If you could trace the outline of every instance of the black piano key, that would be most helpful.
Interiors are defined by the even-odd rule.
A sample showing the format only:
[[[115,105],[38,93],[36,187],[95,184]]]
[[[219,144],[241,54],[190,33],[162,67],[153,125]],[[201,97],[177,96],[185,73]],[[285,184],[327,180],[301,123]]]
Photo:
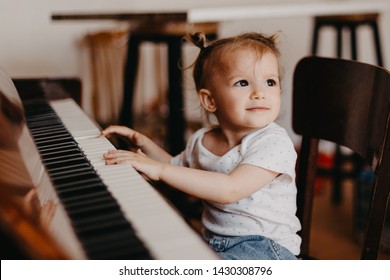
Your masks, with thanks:
[[[111,197],[107,196],[102,196],[100,195],[90,200],[78,201],[71,201],[73,202],[67,201],[66,204],[66,210],[73,213],[79,212],[88,211],[88,209],[99,208],[103,205],[110,205],[114,206],[117,205],[115,200]]]
[[[48,135],[42,134],[42,133],[34,135],[34,137],[35,141],[39,142],[43,140],[44,141],[52,140],[56,139],[60,139],[64,137],[71,137],[71,135],[66,131],[52,131],[52,133]]]
[[[27,124],[30,129],[44,128],[44,127],[48,128],[61,125],[61,124],[60,120],[54,119],[45,119],[39,122],[29,121],[27,118],[26,120]]]
[[[46,138],[40,139],[36,139],[35,142],[38,146],[50,146],[50,147],[57,144],[62,144],[65,142],[70,142],[74,141],[72,137],[70,135],[68,136],[58,137],[50,139],[44,139]]]
[[[113,229],[114,227],[118,228],[120,226],[128,226],[127,221],[120,215],[116,215],[117,212],[110,212],[106,214],[98,216],[100,219],[84,219],[79,222],[77,227],[78,233],[82,236],[86,236],[97,235],[104,231],[104,229]],[[97,217],[96,215],[92,217]],[[74,222],[77,223],[77,221]]]
[[[109,203],[104,203],[97,205],[87,205],[82,207],[74,208],[70,207],[70,210],[65,204],[65,210],[66,208],[68,214],[71,218],[71,219],[76,221],[82,219],[91,215],[95,215],[98,216],[106,212],[116,212],[120,211],[120,209],[117,203],[111,202],[107,202]]]
[[[83,172],[79,173],[77,170],[76,172],[69,174],[68,174],[65,176],[56,176],[52,178],[52,181],[56,184],[63,185],[68,183],[72,183],[75,181],[79,181],[91,179],[95,179],[96,177],[96,175],[94,173],[90,172]]]
[[[58,126],[53,128],[49,132],[48,130],[44,128],[32,130],[30,130],[30,133],[35,137],[39,137],[43,136],[43,137],[47,135],[51,135],[54,133],[58,134],[61,133],[69,133],[66,128],[65,128],[62,126]]]
[[[95,223],[90,227],[78,227],[78,235],[80,238],[89,249],[88,251],[96,258],[101,258],[98,255],[111,250],[117,257],[118,253],[118,248],[124,248],[128,247],[133,249],[130,251],[126,249],[126,254],[127,258],[134,259],[138,258],[147,259],[151,258],[146,254],[144,248],[140,244],[137,237],[127,222],[122,217],[118,217],[115,219],[106,220],[105,223]],[[107,258],[105,253],[102,258]]]
[[[123,242],[129,241],[133,243],[137,241],[135,241],[135,236],[129,225],[127,227],[122,229],[123,230],[111,231],[108,230],[104,231],[99,231],[96,235],[80,236],[80,239],[83,240],[85,245],[91,248],[101,246],[102,244],[106,244],[113,243],[117,242],[123,238]]]
[[[106,197],[106,192],[105,190],[101,190],[101,191],[90,192],[82,193],[77,194],[77,196],[72,195],[68,196],[62,196],[62,201],[64,204],[68,204],[70,205],[74,203],[82,203],[85,201],[90,201],[92,202],[97,201],[101,198],[99,197]]]
[[[85,194],[102,192],[106,193],[105,187],[103,184],[99,184],[99,183],[94,182],[92,183],[86,184],[82,184],[78,186],[74,187],[59,188],[57,186],[56,191],[60,198],[65,200],[70,198],[79,196],[80,195],[85,195]]]
[[[67,170],[50,173],[50,176],[53,181],[55,180],[59,180],[64,179],[68,177],[72,177],[85,175],[90,174],[94,174],[94,170],[91,168],[87,166],[88,167],[83,167],[79,169],[73,170]]]
[[[53,162],[49,162],[45,164],[46,167],[50,169],[51,168],[55,169],[71,165],[83,164],[82,163],[86,161],[84,159],[76,158],[75,159],[71,159],[61,160]]]
[[[60,161],[68,159],[77,159],[85,157],[85,155],[84,153],[80,151],[70,150],[66,150],[62,153],[47,153],[43,155],[42,156],[45,162],[49,163],[52,162]]]
[[[48,113],[41,115],[30,116],[26,118],[26,119],[28,123],[41,124],[46,123],[46,121],[48,121],[52,123],[59,123],[59,118],[55,115],[54,111],[53,113]]]
[[[132,248],[132,250],[128,251],[127,258],[132,259],[150,259],[150,255],[146,254],[141,245],[137,240],[137,239],[130,228],[126,230],[101,232],[101,234],[97,236],[89,236],[84,240],[81,238],[84,242],[85,245],[89,250],[92,259],[97,259],[106,258],[105,256],[108,252],[105,246],[109,247],[111,245],[109,244]],[[102,255],[102,251],[107,252]],[[117,254],[114,250],[113,254]]]
[[[142,247],[137,246],[137,242],[134,242],[134,240],[128,239],[123,242],[117,242],[118,239],[111,242],[107,242],[93,246],[89,246],[89,251],[91,258],[96,259],[118,259],[141,260],[145,260],[150,259],[150,255],[146,254]],[[127,250],[129,247],[133,249],[131,251]]]
[[[36,103],[24,104],[27,125],[40,153],[42,160],[59,198],[69,216],[75,232],[82,244],[86,254],[91,259],[152,259],[151,255],[137,236],[129,221],[125,219],[119,205],[111,195],[106,186],[101,180],[86,157],[60,119],[48,103]]]
[[[60,161],[68,159],[83,159],[84,156],[85,158],[85,154],[79,150],[75,150],[69,149],[70,150],[65,150],[62,152],[56,152],[50,151],[52,152],[47,152],[41,155],[42,159],[47,163],[53,163],[57,161]],[[72,169],[77,170],[77,168],[69,168]],[[80,168],[82,165],[82,163],[80,163]],[[54,171],[57,168],[53,168]],[[86,163],[89,164],[89,163],[90,162]]]
[[[45,153],[49,153],[53,151],[56,151],[64,149],[70,149],[75,148],[79,149],[76,142],[74,141],[75,142],[64,143],[52,146],[53,147],[41,147],[39,146],[37,147],[41,155],[44,155]]]
[[[51,176],[55,176],[58,174],[69,173],[73,171],[73,170],[77,170],[86,168],[87,169],[91,169],[94,171],[93,167],[91,166],[89,162],[84,162],[82,163],[77,164],[70,166],[64,166],[56,168],[47,169],[49,175]]]
[[[89,259],[100,260],[114,259],[117,260],[150,260],[150,255],[146,254],[142,248],[132,246],[132,243],[115,244],[107,243],[95,247],[89,248]],[[132,248],[131,252],[125,248]]]
[[[77,230],[80,237],[81,238],[89,238],[89,239],[100,236],[106,235],[107,233],[111,234],[112,232],[117,233],[127,231],[131,229],[131,228],[128,223],[123,217],[118,216],[114,219],[106,220],[102,220],[97,223],[93,224],[89,224],[89,226],[84,225],[84,226],[78,228]],[[131,235],[129,233],[128,239],[133,239],[135,235],[132,232]]]
[[[78,160],[83,159],[84,155],[85,157],[84,153],[80,152],[76,153],[69,152],[71,153],[63,155],[58,156],[54,155],[48,155],[42,156],[42,158],[45,163],[46,164],[51,165],[49,164],[61,163],[64,161],[74,160]]]
[[[104,209],[104,207],[118,207],[117,203],[116,202],[112,197],[108,196],[99,196],[92,200],[78,201],[80,202],[73,201],[71,204],[69,201],[67,202],[65,208],[66,206],[67,211],[77,214],[78,213],[89,211],[94,211],[96,208],[99,212],[99,208]]]
[[[78,190],[84,188],[88,188],[91,186],[98,186],[102,185],[104,187],[101,189],[105,189],[106,188],[104,184],[100,184],[101,182],[100,178],[95,176],[94,177],[86,178],[78,181],[62,183],[63,184],[57,184],[55,185],[57,190],[60,192],[67,190],[68,191],[74,190]],[[100,186],[99,189],[101,188]]]
[[[87,230],[91,228],[95,228],[102,224],[113,223],[120,219],[124,219],[122,213],[118,212],[108,212],[97,216],[90,216],[82,220],[77,221],[73,221],[73,223],[77,229],[81,232],[85,229]]]
[[[59,177],[66,176],[69,174],[77,173],[90,172],[95,172],[93,168],[88,164],[80,164],[82,165],[78,165],[75,170],[74,170],[70,168],[65,168],[53,169],[49,172],[50,176],[50,177],[54,179]]]
[[[84,155],[80,150],[73,147],[67,147],[69,148],[61,149],[56,149],[42,152],[41,155],[41,156],[45,158],[58,157],[56,156],[60,157],[60,156],[72,154],[73,155],[80,154]]]

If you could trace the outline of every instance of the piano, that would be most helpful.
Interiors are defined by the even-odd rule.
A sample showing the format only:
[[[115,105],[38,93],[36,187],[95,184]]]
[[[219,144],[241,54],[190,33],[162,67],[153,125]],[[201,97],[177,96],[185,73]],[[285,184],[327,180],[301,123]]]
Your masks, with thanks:
[[[80,97],[72,98],[63,80],[43,79],[11,80],[0,67],[0,93],[2,102],[0,120],[0,128],[3,132],[0,148],[0,190],[16,195],[25,194],[32,190],[36,191],[39,206],[43,209],[48,205],[52,205],[45,218],[44,229],[66,258],[78,259],[219,259],[216,255],[187,223],[176,209],[150,184],[128,164],[114,165],[105,165],[101,155],[109,149],[115,149],[114,145],[105,137],[99,137],[101,131],[98,125],[86,115],[77,103]],[[0,220],[8,214],[1,208]],[[0,222],[0,226],[4,226],[4,222]]]

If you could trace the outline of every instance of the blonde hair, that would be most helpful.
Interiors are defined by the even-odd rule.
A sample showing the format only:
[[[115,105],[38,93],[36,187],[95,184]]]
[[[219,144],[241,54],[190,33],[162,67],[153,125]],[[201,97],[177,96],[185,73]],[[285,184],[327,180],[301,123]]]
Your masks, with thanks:
[[[211,68],[223,64],[224,60],[224,55],[233,50],[236,50],[242,48],[248,48],[253,50],[258,53],[260,58],[265,52],[272,52],[279,60],[280,52],[276,45],[277,33],[269,36],[254,32],[240,34],[236,36],[218,39],[209,43],[204,33],[198,32],[199,33],[187,34],[185,39],[189,42],[200,48],[199,54],[193,65],[193,77],[197,92],[202,88],[205,88],[208,75]]]

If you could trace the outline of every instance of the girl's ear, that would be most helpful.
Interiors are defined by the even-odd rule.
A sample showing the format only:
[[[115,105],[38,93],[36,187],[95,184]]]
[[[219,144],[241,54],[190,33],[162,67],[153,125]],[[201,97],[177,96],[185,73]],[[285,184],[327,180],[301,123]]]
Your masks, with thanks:
[[[215,102],[212,96],[210,91],[206,89],[200,89],[198,93],[198,96],[200,101],[202,105],[205,110],[211,113],[214,113],[217,109]]]

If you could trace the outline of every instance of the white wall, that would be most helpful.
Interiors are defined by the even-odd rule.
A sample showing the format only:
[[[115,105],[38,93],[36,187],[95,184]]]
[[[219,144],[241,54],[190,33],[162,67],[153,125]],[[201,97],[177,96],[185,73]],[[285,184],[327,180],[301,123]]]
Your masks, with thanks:
[[[89,64],[83,40],[84,35],[90,32],[120,27],[125,24],[113,21],[51,21],[51,14],[56,11],[89,11],[114,12],[126,10],[143,11],[162,10],[160,11],[180,10],[187,7],[225,5],[237,3],[255,2],[251,0],[216,0],[212,1],[200,0],[189,0],[185,1],[171,0],[96,0],[92,1],[88,0],[0,0],[0,66],[12,77],[63,76],[78,76],[82,78],[85,96],[84,100],[88,100],[90,88]],[[221,36],[230,35],[245,31],[255,31],[264,32],[269,34],[280,31],[280,44],[284,74],[283,82],[284,108],[280,117],[281,123],[292,133],[290,127],[290,116],[291,78],[294,67],[298,60],[309,53],[312,23],[310,17],[291,17],[222,23],[220,31]],[[390,26],[390,13],[384,13],[381,18],[380,25],[385,64],[389,69],[390,57],[390,32],[385,32]],[[374,63],[371,47],[371,35],[367,29],[361,30],[359,56],[362,61]],[[325,32],[323,44],[321,44],[321,53],[332,56],[333,46],[333,40],[331,32]],[[90,109],[87,101],[83,106],[87,113]],[[188,104],[189,111],[193,107]],[[192,95],[190,90],[187,95]]]

